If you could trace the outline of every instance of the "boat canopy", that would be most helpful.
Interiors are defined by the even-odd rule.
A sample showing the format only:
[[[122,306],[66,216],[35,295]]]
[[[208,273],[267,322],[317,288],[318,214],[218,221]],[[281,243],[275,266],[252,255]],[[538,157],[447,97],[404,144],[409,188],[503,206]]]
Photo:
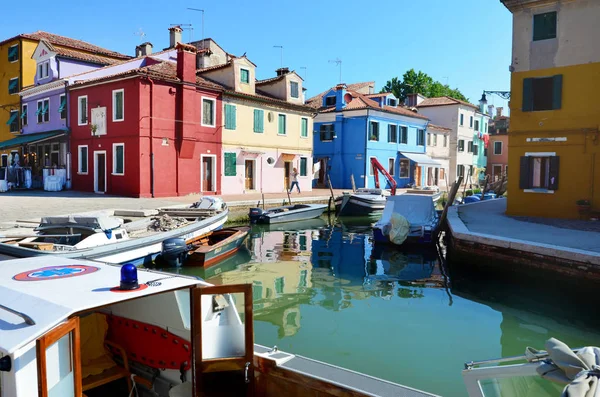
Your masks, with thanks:
[[[430,195],[408,194],[403,194],[401,195],[388,197],[386,203],[381,219],[376,223],[381,224],[389,223],[393,214],[396,213],[401,215],[409,221],[410,225],[414,226],[431,224],[434,220],[435,216],[435,208]]]
[[[414,162],[420,165],[431,165],[436,166],[441,168],[442,164],[436,161],[429,156],[425,154],[421,153],[401,152],[398,153],[400,154]]]
[[[119,218],[104,216],[76,216],[70,215],[68,216],[63,216],[43,217],[39,226],[34,230],[41,230],[51,228],[67,227],[78,228],[84,228],[93,230],[98,232],[115,229],[121,227],[123,224],[123,220]]]
[[[138,281],[141,288],[126,292],[114,290],[120,284],[120,266],[109,265],[91,261],[66,259],[56,256],[45,256],[3,261],[0,269],[0,354],[11,354],[20,348],[33,341],[76,313],[120,302],[192,286],[198,284],[209,285],[202,281],[191,277],[180,276],[144,269],[138,269]],[[157,280],[161,282],[148,283]]]

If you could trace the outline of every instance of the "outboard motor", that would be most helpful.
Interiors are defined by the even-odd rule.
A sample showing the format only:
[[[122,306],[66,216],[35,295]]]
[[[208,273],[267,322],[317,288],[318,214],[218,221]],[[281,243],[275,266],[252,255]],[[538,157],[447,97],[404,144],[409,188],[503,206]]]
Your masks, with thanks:
[[[260,208],[250,208],[249,213],[250,222],[255,224],[264,213],[264,211]]]
[[[181,267],[187,259],[188,251],[188,247],[184,239],[178,238],[171,238],[163,241],[162,245],[161,258],[166,265],[170,267]]]

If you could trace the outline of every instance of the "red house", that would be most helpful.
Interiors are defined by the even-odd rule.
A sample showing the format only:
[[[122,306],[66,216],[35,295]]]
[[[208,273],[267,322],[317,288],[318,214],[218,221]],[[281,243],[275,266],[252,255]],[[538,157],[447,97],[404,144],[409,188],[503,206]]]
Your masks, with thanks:
[[[176,63],[150,57],[146,59],[145,66],[90,80],[78,81],[70,86],[70,112],[73,188],[78,190],[137,197],[157,197],[178,196],[201,192],[212,194],[220,194],[221,152],[222,116],[221,87],[196,76],[196,47],[178,43]]]

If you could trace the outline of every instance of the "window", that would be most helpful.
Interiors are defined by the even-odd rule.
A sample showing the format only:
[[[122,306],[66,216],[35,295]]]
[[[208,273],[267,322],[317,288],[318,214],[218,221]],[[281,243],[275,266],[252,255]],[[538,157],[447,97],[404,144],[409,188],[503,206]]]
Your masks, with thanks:
[[[113,168],[112,175],[124,175],[124,143],[114,143],[113,146]]]
[[[87,174],[88,172],[88,146],[86,145],[81,145],[83,146],[78,146],[78,173],[81,174]]]
[[[215,103],[217,102],[213,99],[207,98],[202,98],[202,116],[201,125],[204,126],[215,127],[215,112],[216,108]]]
[[[235,130],[236,128],[236,106],[234,105],[229,104],[225,104],[225,129],[231,130]]]
[[[521,189],[542,189],[554,191],[558,189],[559,157],[554,155],[554,153],[534,153],[531,155],[527,155],[520,158],[520,175],[519,184]]]
[[[470,123],[469,127],[472,128],[473,128],[473,123],[474,119],[473,121],[473,116],[470,116]]]
[[[424,146],[425,144],[425,130],[420,129],[418,130],[417,131],[417,145]]]
[[[473,144],[472,146],[473,150],[473,155],[478,155],[478,146],[477,144]]]
[[[249,84],[250,80],[250,77],[249,70],[245,69],[241,68],[243,69],[240,69],[240,81],[243,83]]]
[[[278,134],[281,135],[285,135],[286,133],[286,115],[282,114],[279,114],[278,119]]]
[[[236,158],[237,156],[235,152],[225,152],[224,155],[224,176],[236,176]]]
[[[560,109],[562,105],[562,75],[555,75],[555,76],[540,78],[527,78],[523,80],[523,111],[539,111]]]
[[[474,123],[474,129],[477,131],[479,131],[479,120],[475,120]]]
[[[399,169],[399,173],[400,173],[399,177],[402,178],[409,178],[409,173],[410,161],[407,159],[402,159],[400,160]]]
[[[259,109],[254,109],[254,121],[253,125],[254,125],[253,129],[255,133],[263,133],[264,131],[264,111]]]
[[[369,160],[369,175],[374,177],[375,171],[373,164],[373,159],[376,159],[376,157],[370,157]]]
[[[433,134],[433,146],[437,146],[437,134]]]
[[[502,141],[498,141],[494,142],[494,155],[501,155],[502,153]]]
[[[327,96],[325,100],[325,106],[332,106],[336,105],[336,97],[334,96]]]
[[[16,78],[12,78],[9,80],[8,89],[8,93],[12,95],[13,94],[17,94],[19,91],[19,79],[17,76]]]
[[[555,38],[557,37],[557,12],[548,12],[546,13],[534,15],[533,20],[533,41],[537,41]]]
[[[335,135],[334,124],[322,124],[320,127],[320,137],[321,141],[332,141]]]
[[[464,140],[459,140],[458,143],[458,151],[460,152],[464,152]]]
[[[445,134],[443,137],[443,147],[447,147],[447,137]]]
[[[39,64],[38,65],[38,80],[46,78],[49,76],[49,61],[46,61]]]
[[[292,82],[294,81],[290,82],[290,94],[292,98],[299,98],[299,86],[297,82]]]
[[[464,165],[457,165],[457,177],[464,177],[464,171],[465,169]]]
[[[60,116],[61,120],[65,120],[67,117],[67,111],[66,94],[63,94],[59,96],[60,104],[58,111],[60,114]]]
[[[460,126],[463,126],[464,124],[464,115],[462,114],[460,114]]]
[[[388,170],[389,174],[393,176],[394,175],[395,163],[395,159],[393,158],[389,158],[388,161]]]
[[[408,140],[408,128],[404,126],[401,126],[400,129],[400,143],[403,144],[407,144]]]
[[[301,137],[306,138],[308,137],[308,119],[306,118],[301,118]]]
[[[431,145],[432,135],[431,133],[427,133],[427,146],[430,146]]]
[[[88,122],[88,117],[87,96],[81,96],[79,97],[78,98],[78,125],[86,125]]]
[[[112,117],[113,122],[122,121],[124,120],[124,92],[123,88],[118,90],[112,90],[112,107],[113,111],[112,113]]]
[[[397,141],[397,126],[395,125],[390,125],[392,124],[388,125],[388,142],[391,143],[396,143]]]
[[[6,124],[10,126],[10,132],[18,132],[19,130],[19,114],[18,110],[11,110],[10,112],[10,116]]]
[[[49,122],[49,112],[50,114],[49,107],[49,98],[46,99],[37,101],[37,109],[36,113],[37,117],[37,123],[42,123]]]
[[[10,62],[14,62],[18,61],[19,57],[19,49],[18,44],[9,47],[8,52],[8,61]]]
[[[23,103],[21,117],[23,127],[24,126],[28,125],[28,105]]]
[[[388,104],[389,106],[396,107],[397,105],[397,101],[398,100],[392,98],[388,99]]]
[[[443,180],[444,178],[445,180],[445,169],[441,168],[439,170],[439,179]]]
[[[0,167],[7,167],[8,165],[8,154],[1,154],[0,156],[1,160],[0,163]]]
[[[300,157],[300,176],[307,176],[307,158],[305,157]]]
[[[473,151],[473,143],[472,141],[468,141],[467,147],[467,151],[468,153],[472,153]]]
[[[379,141],[379,123],[374,121],[370,121],[369,124],[369,140],[374,141]]]

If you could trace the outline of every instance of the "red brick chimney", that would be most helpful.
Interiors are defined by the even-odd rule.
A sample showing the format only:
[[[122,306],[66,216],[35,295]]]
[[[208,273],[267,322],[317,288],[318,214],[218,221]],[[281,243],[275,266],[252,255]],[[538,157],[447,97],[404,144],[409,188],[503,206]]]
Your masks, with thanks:
[[[179,43],[176,48],[177,50],[177,76],[182,82],[196,83],[196,48],[191,45],[183,44]]]

